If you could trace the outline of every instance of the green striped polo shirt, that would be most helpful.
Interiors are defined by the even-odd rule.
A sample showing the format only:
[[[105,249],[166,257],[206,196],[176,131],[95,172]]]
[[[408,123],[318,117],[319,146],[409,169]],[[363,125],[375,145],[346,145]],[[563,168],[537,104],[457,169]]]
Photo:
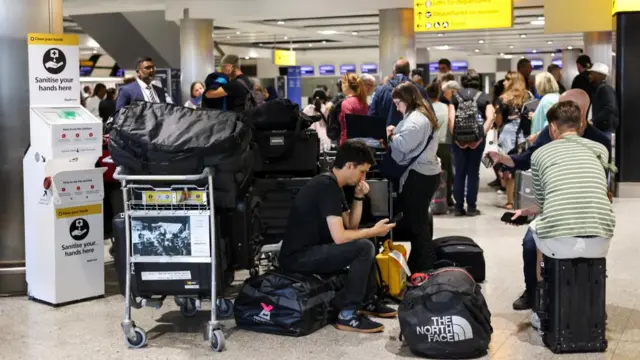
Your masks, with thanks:
[[[553,141],[534,152],[531,167],[536,200],[542,212],[536,222],[536,231],[539,239],[543,240],[564,237],[577,237],[592,236],[612,238],[615,225],[615,217],[609,198],[605,170],[602,163],[595,154],[600,154],[602,159],[608,159],[608,151],[603,145],[576,135],[570,135],[565,138]]]

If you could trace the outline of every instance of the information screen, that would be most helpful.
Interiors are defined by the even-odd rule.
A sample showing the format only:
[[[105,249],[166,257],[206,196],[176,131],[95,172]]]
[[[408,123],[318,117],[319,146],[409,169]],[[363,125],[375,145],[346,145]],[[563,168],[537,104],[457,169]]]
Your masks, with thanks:
[[[361,64],[361,73],[366,74],[377,74],[378,72],[378,68],[377,64],[371,63],[369,64]]]
[[[356,71],[356,66],[353,64],[342,64],[344,65],[340,65],[340,73],[343,75],[349,72],[351,73],[355,73]]]
[[[561,69],[563,65],[563,63],[562,59],[556,59],[552,61],[552,64],[558,65]]]
[[[335,75],[335,66],[333,65],[320,65],[318,69],[319,69],[319,74],[322,75]]]
[[[86,77],[90,76],[93,70],[93,67],[91,66],[80,66],[80,76],[82,77]]]
[[[438,72],[438,62],[431,62],[433,63],[429,63],[429,72],[433,74],[434,73]]]
[[[315,67],[313,66],[300,66],[300,70],[301,76],[311,76],[315,75]]]
[[[466,61],[452,61],[451,64],[451,68],[452,72],[466,72],[468,69],[468,62]]]
[[[539,71],[544,69],[544,65],[543,60],[539,59],[531,59],[531,64],[534,71]]]

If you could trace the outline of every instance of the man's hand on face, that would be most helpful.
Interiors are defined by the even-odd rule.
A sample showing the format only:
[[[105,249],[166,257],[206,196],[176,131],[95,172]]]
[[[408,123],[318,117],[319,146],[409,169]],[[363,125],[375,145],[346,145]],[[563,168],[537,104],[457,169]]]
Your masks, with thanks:
[[[362,180],[356,185],[355,192],[355,196],[358,197],[362,197],[368,194],[369,190],[370,190],[369,186],[367,182],[363,180]]]

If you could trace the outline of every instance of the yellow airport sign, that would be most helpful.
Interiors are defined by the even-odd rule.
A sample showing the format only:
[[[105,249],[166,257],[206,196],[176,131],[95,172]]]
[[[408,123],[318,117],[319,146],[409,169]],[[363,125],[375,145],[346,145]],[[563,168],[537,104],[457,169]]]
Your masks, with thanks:
[[[296,64],[296,55],[294,51],[280,50],[275,50],[274,53],[274,64],[280,66],[295,66]]]
[[[79,45],[79,36],[75,34],[64,34],[66,35],[58,34],[34,33],[28,33],[28,45],[47,45],[51,46],[58,45],[64,45],[75,46]]]
[[[640,12],[640,0],[613,0],[612,7],[612,15],[621,12]]]
[[[501,28],[510,28],[513,24],[513,5],[512,0],[414,0],[414,28],[416,32],[439,32],[453,30],[471,30]]]

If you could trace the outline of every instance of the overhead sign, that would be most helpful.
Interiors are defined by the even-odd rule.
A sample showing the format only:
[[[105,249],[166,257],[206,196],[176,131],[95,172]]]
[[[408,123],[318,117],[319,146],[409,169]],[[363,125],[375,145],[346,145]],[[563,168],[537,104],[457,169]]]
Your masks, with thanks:
[[[612,0],[612,15],[621,12],[640,12],[640,0]]]
[[[296,55],[294,51],[280,50],[275,50],[274,53],[274,64],[280,66],[295,66],[296,64]]]
[[[344,65],[340,65],[340,72],[343,76],[344,75],[348,73],[355,73],[356,69],[356,65],[354,64],[342,64]]]
[[[302,76],[311,76],[315,75],[315,67],[313,66],[300,66],[301,77]]]
[[[321,75],[335,75],[335,66],[333,65],[320,65],[318,68],[320,76]]]
[[[80,85],[79,39],[78,35],[64,35],[29,33],[28,38],[30,106],[47,105],[80,105]]]
[[[513,7],[512,0],[414,0],[414,28],[416,32],[444,31],[453,30],[470,30],[512,27],[513,21]]]
[[[371,63],[367,64],[361,64],[361,73],[366,74],[377,74],[378,72],[378,65],[374,63]]]

